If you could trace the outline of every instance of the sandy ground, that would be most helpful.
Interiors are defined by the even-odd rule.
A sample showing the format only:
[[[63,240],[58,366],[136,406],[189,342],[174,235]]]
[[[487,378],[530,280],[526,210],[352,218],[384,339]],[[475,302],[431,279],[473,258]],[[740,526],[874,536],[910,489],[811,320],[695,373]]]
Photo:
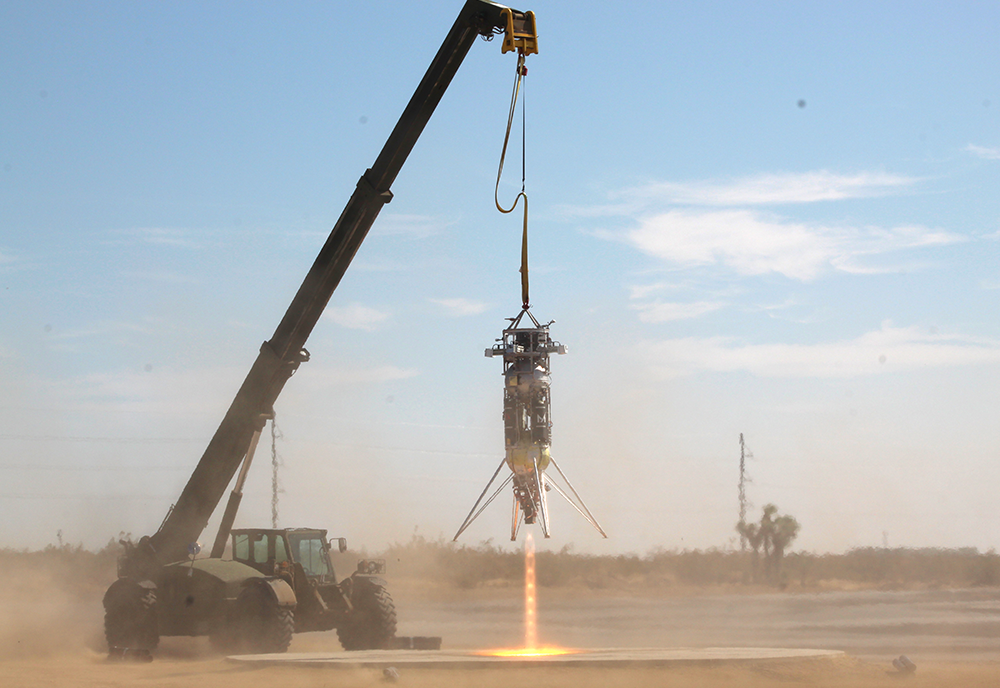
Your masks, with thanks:
[[[577,591],[542,591],[539,637],[543,642],[571,647],[614,647],[739,646],[821,648],[847,651],[848,655],[834,659],[796,660],[717,665],[603,668],[403,669],[397,684],[410,688],[464,686],[491,688],[531,685],[581,688],[614,686],[838,686],[1000,686],[1000,589],[982,590],[906,592],[852,592],[809,594],[717,595],[665,598],[608,596]],[[91,595],[54,591],[43,578],[21,579],[0,595],[0,685],[29,687],[202,686],[244,688],[247,684],[295,688],[301,686],[387,686],[379,670],[299,667],[249,667],[234,664],[213,653],[205,639],[166,638],[151,664],[108,662],[102,650],[100,590]],[[522,640],[521,599],[514,591],[474,591],[443,599],[403,589],[394,593],[400,613],[400,635],[440,635],[451,649],[515,646]],[[340,651],[334,633],[296,635],[291,651]],[[891,660],[906,653],[918,666],[915,675],[902,676],[892,669]]]
[[[613,685],[658,688],[666,686],[739,686],[749,688],[772,686],[856,687],[861,688],[885,686],[916,688],[921,686],[990,687],[1000,684],[1000,663],[978,662],[933,662],[920,665],[915,675],[899,676],[874,663],[847,657],[830,660],[774,662],[728,666],[684,666],[661,668],[581,669],[550,669],[542,668],[446,670],[424,669],[403,669],[395,685],[412,688],[471,687],[484,688],[538,685],[547,687],[606,688]],[[378,670],[266,667],[252,670],[227,662],[224,658],[163,656],[150,664],[109,663],[100,653],[66,653],[53,658],[12,660],[0,665],[5,686],[107,688],[120,686],[244,688],[247,684],[289,688],[322,687],[355,688],[389,685]]]
[[[583,591],[541,589],[539,596],[539,641],[566,647],[784,647],[840,650],[864,660],[889,661],[901,654],[924,660],[1000,661],[1000,589],[983,589],[889,592],[884,591],[703,595],[663,597],[591,594]],[[523,639],[523,602],[515,590],[510,594],[483,591],[457,599],[426,600],[406,595],[398,597],[400,635],[442,635],[448,647],[458,649],[515,646]]]

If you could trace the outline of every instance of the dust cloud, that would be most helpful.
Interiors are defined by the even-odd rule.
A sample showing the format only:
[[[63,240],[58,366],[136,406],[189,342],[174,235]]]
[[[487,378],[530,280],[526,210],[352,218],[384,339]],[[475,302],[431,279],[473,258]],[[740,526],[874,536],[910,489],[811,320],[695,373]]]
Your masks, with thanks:
[[[90,571],[75,567],[71,560],[0,552],[0,559],[4,564],[4,581],[0,588],[0,661],[28,658],[42,658],[66,653],[103,650],[103,610],[101,606],[103,591],[99,578]]]
[[[843,650],[846,654],[837,658],[720,664],[609,668],[401,669],[399,683],[414,688],[535,684],[587,688],[619,683],[630,686],[856,686],[897,686],[902,676],[892,668],[892,659],[904,653],[917,664],[917,672],[905,679],[908,686],[993,686],[1000,669],[1000,588],[994,587],[840,585],[840,589],[781,591],[773,587],[683,586],[681,578],[657,586],[638,578],[615,585],[614,558],[563,555],[539,557],[538,641],[566,647],[787,647]],[[227,662],[202,638],[164,638],[152,664],[108,662],[103,641],[101,597],[115,575],[113,548],[97,554],[71,548],[50,548],[40,552],[0,552],[6,576],[0,590],[0,672],[6,685],[29,686],[191,686],[210,681],[212,686],[244,688],[248,681],[285,686],[374,686],[385,684],[380,670],[267,667],[251,670]],[[441,635],[448,649],[476,649],[519,645],[523,640],[523,555],[485,546],[458,548],[416,539],[382,553],[390,565],[389,585],[399,612],[399,635]],[[341,652],[334,632],[295,635],[290,652]],[[349,574],[358,552],[338,556],[341,578]],[[602,582],[593,571],[578,575],[587,562],[605,567]],[[563,579],[543,576],[544,568],[563,565]]]

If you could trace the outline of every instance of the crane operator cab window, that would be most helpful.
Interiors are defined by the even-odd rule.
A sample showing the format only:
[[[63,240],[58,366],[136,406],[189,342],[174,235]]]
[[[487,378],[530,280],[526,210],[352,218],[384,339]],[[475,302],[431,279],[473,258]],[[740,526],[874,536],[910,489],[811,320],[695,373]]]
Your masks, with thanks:
[[[288,562],[289,560],[284,536],[280,535],[275,535],[275,544],[274,561],[279,564],[284,562]]]
[[[249,545],[250,539],[248,535],[244,534],[239,534],[234,536],[233,541],[233,558],[238,561],[245,561],[249,560]]]
[[[238,534],[234,536],[233,549],[233,556],[235,560],[244,562],[270,575],[275,565],[289,561],[285,539],[281,534],[255,533],[248,534]]]
[[[302,567],[307,576],[323,577],[331,574],[330,567],[324,540],[316,532],[308,535],[289,535],[290,540],[295,559]]]
[[[253,561],[256,563],[266,563],[268,558],[268,546],[267,537],[264,535],[260,535],[255,538],[253,544]]]

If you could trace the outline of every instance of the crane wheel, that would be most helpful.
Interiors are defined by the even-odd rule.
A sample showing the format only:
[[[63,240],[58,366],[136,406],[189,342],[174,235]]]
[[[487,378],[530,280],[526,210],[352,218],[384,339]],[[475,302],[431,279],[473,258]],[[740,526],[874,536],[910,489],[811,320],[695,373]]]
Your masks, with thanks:
[[[241,592],[225,621],[210,637],[213,646],[221,652],[257,654],[286,652],[291,642],[294,626],[294,619],[292,609],[280,605],[270,588],[266,585],[255,584],[247,587]]]
[[[349,651],[387,648],[395,634],[397,626],[397,618],[394,603],[388,591],[382,585],[371,583],[360,585],[355,584],[351,601],[354,609],[337,628],[337,634],[343,648]]]
[[[131,579],[119,579],[110,586],[103,599],[103,605],[105,609],[105,633],[110,655],[118,655],[125,656],[132,652],[147,653],[155,649],[159,641],[156,604],[156,586],[148,581],[137,582]]]

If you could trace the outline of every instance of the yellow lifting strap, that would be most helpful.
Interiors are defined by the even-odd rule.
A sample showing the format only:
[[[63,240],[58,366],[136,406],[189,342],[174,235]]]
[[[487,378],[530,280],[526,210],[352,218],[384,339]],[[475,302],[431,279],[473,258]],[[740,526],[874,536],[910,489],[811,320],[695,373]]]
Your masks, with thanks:
[[[499,166],[495,190],[495,205],[500,212],[506,214],[511,213],[516,207],[520,199],[524,198],[523,209],[523,223],[521,261],[521,268],[522,308],[528,308],[530,303],[529,296],[527,240],[528,240],[528,200],[525,190],[524,155],[524,118],[522,122],[522,187],[514,202],[510,207],[505,209],[499,202],[499,186],[503,171],[504,163],[522,78],[527,74],[524,66],[525,54],[519,50],[518,55],[517,71],[514,83],[507,125]],[[524,108],[522,103],[522,119],[524,114]]]

